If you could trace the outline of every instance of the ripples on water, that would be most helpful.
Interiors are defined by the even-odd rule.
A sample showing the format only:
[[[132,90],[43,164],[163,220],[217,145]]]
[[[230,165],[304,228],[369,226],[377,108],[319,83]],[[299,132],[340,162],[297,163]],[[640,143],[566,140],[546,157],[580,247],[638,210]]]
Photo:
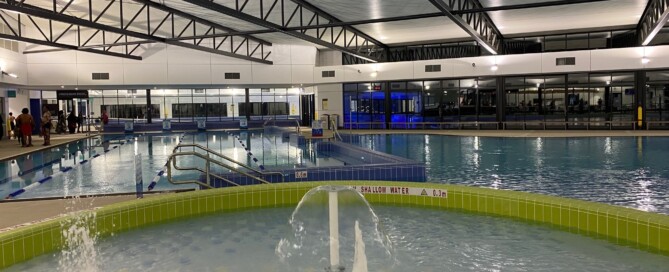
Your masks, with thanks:
[[[647,211],[669,214],[669,199],[666,193],[669,188],[669,137],[595,137],[573,138],[525,138],[469,137],[430,135],[363,135],[353,136],[358,145],[427,163],[429,182],[473,185],[478,186],[540,193],[620,205]]]

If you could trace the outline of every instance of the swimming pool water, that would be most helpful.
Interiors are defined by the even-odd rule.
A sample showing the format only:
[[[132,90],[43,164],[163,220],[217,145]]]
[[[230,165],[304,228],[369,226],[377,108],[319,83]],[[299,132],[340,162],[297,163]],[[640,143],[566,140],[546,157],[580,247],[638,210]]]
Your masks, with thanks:
[[[595,137],[573,138],[513,138],[396,134],[392,135],[353,135],[353,144],[426,163],[428,182],[460,184],[540,193],[620,205],[647,211],[669,214],[669,170],[666,161],[669,156],[669,137]],[[5,196],[50,174],[54,178],[18,197],[25,198],[128,192],[135,192],[132,156],[140,153],[144,156],[142,165],[145,188],[162,168],[181,134],[110,135],[84,140],[0,163],[0,196]],[[182,143],[196,143],[210,148],[257,169],[262,163],[267,169],[340,165],[344,162],[315,151],[312,145],[298,146],[279,134],[252,130],[248,131],[225,131],[185,134]],[[163,175],[155,191],[195,187],[192,185],[171,185]],[[200,174],[192,172],[174,172],[177,179],[197,179]],[[244,149],[236,136],[249,148],[260,163],[254,162]],[[180,165],[201,165],[203,161],[180,159]],[[112,139],[107,148],[112,151],[105,153],[104,140]],[[62,172],[66,167],[74,167],[69,172]],[[227,170],[214,167],[218,172]],[[89,160],[84,164],[80,164],[82,160]]]
[[[17,198],[58,197],[89,194],[124,193],[135,192],[134,155],[141,154],[144,189],[163,167],[177,143],[198,144],[228,156],[257,170],[262,163],[267,169],[343,165],[344,162],[331,157],[326,154],[317,154],[310,145],[297,147],[279,133],[264,133],[261,129],[249,131],[223,131],[183,134],[179,133],[157,134],[107,135],[82,140],[0,162],[0,198],[45,178],[50,176],[52,179],[18,196]],[[155,190],[167,190],[195,188],[195,185],[173,185],[168,182],[164,174]],[[174,171],[174,177],[179,180],[198,179],[201,175],[195,171],[186,172]],[[178,160],[180,166],[203,165],[203,160],[195,158],[182,158]],[[259,162],[255,162],[244,148],[248,146]],[[212,170],[222,173],[228,170],[221,167],[212,166]],[[189,151],[193,148],[183,148],[182,151]]]
[[[546,227],[500,218],[437,210],[401,207],[375,206],[375,210],[387,235],[394,246],[398,263],[391,271],[665,271],[669,265],[669,257],[645,252],[599,240]],[[288,267],[281,263],[275,252],[278,242],[292,232],[288,220],[294,208],[289,207],[218,214],[143,228],[127,232],[99,241],[94,262],[101,271],[323,271],[323,267]],[[52,271],[59,266],[60,252],[39,257],[11,267],[7,271]],[[59,271],[69,271],[73,269],[68,263],[61,263]],[[379,271],[370,266],[370,271]]]
[[[427,168],[428,182],[460,184],[539,193],[614,204],[649,211],[669,214],[669,163],[669,137],[593,137],[571,138],[527,138],[471,137],[432,135],[397,134],[393,135],[352,135],[354,144],[425,163]]]

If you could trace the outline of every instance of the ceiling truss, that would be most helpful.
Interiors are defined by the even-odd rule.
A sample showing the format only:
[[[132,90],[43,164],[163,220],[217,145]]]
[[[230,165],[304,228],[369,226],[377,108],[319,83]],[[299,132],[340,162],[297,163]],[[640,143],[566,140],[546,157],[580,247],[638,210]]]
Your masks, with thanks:
[[[503,37],[501,33],[497,28],[492,20],[485,12],[481,13],[469,13],[461,15],[454,14],[454,11],[478,8],[482,7],[478,0],[447,0],[447,3],[442,0],[428,0],[447,17],[467,33],[491,54],[495,55],[500,53],[501,51]]]
[[[273,0],[270,5],[263,5],[264,1],[260,0],[235,0],[234,6],[227,6],[207,0],[184,0],[184,1],[209,10],[269,29],[273,32],[278,32],[325,47],[369,61],[374,62],[385,61],[385,53],[388,47],[354,28],[349,26],[322,27],[293,31],[287,29],[291,27],[300,27],[341,22],[334,17],[303,1],[293,0]],[[245,9],[249,1],[258,1],[259,10]]]
[[[637,28],[639,35],[640,43],[642,46],[646,46],[650,44],[655,36],[662,29],[669,18],[669,0],[649,0],[646,8],[638,24]]]
[[[142,59],[136,53],[142,44],[157,42],[266,64],[273,64],[268,59],[271,53],[271,43],[248,35],[231,35],[219,38],[193,38],[194,35],[226,33],[234,30],[168,7],[149,1],[138,1],[140,5],[129,5],[131,2],[122,0],[110,0],[98,14],[94,14],[92,0],[88,0],[88,13],[82,18],[65,14],[71,7],[72,0],[62,6],[54,0],[52,9],[29,4],[24,1],[19,2],[11,0],[6,3],[0,3],[0,9],[17,12],[14,23],[3,16],[2,21],[10,28],[13,35],[2,35],[6,39],[10,39],[70,50],[75,50],[133,59]],[[34,26],[39,35],[33,33],[32,37],[28,37],[22,26],[22,22]],[[58,42],[68,33],[73,33],[77,35],[74,42]],[[66,29],[59,33],[54,32],[54,24],[60,24]],[[112,23],[103,23],[101,18],[115,18]],[[109,14],[112,8],[118,9],[116,15]],[[143,23],[135,23],[140,17],[145,19]],[[152,26],[151,21],[159,22]]]

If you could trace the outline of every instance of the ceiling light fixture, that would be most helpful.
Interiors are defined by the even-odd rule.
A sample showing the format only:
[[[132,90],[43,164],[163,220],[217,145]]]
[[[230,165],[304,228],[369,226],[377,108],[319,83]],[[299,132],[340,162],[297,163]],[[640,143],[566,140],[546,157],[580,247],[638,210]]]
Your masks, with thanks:
[[[610,85],[611,83],[612,82],[607,80],[606,83],[606,85]]]
[[[373,72],[369,75],[374,78],[378,76],[378,72],[376,71]]]
[[[649,57],[648,59],[645,55],[641,60],[642,64],[648,64],[650,62]]]
[[[497,64],[494,64],[491,68],[492,71],[497,71],[499,67],[498,66]]]

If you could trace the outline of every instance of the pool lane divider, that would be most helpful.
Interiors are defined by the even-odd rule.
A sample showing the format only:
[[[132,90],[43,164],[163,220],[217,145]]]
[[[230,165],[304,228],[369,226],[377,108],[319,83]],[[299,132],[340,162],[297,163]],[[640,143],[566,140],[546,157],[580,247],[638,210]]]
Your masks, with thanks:
[[[147,189],[148,191],[152,191],[160,180],[162,176],[167,170],[167,169],[169,162],[169,157],[162,169],[158,171],[156,175],[148,186]],[[173,149],[172,153],[175,153],[177,150],[179,145],[182,141],[185,136],[185,133],[182,133],[180,137],[178,138],[177,143]]]
[[[265,166],[261,163],[260,162],[251,151],[250,147],[248,147],[246,146],[238,135],[234,135],[228,131],[226,131],[229,135],[235,137],[235,138],[241,145],[247,153],[247,154],[258,166],[261,171],[263,171],[265,170]]]
[[[95,154],[97,155],[92,156],[88,159],[84,159],[77,164],[76,162],[71,168],[70,166],[62,168],[60,172],[52,175],[47,176],[41,179],[36,182],[26,186],[11,193],[5,197],[6,200],[11,199],[28,191],[32,190],[42,184],[50,180],[52,180],[55,175],[68,172],[78,165],[82,165],[87,163],[91,160],[100,156],[100,154]],[[106,153],[110,150],[115,149],[127,143],[132,142],[132,139],[130,139],[120,143],[120,144],[108,149],[103,152]],[[72,156],[76,156],[77,152],[71,153]],[[109,142],[110,140],[104,141]]]

